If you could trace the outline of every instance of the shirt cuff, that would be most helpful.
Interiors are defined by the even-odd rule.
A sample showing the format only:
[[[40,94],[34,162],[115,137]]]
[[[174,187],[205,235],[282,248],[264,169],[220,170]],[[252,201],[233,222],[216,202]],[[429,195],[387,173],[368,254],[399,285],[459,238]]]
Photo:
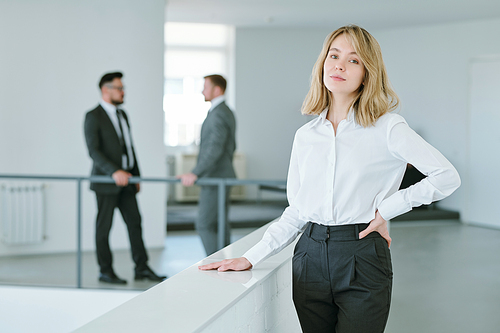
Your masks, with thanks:
[[[271,249],[269,247],[265,242],[261,241],[255,245],[242,255],[242,257],[244,257],[251,263],[253,267],[265,259],[270,255],[267,254],[271,253]]]
[[[400,190],[392,195],[388,198],[383,201],[377,209],[384,220],[388,221],[395,217],[405,213],[411,211],[412,207],[410,203],[404,199],[404,190]]]

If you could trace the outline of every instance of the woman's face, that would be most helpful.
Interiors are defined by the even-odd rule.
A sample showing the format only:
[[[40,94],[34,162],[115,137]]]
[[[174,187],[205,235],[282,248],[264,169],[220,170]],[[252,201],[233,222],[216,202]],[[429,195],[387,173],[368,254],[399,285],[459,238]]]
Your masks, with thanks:
[[[350,42],[349,42],[344,34],[343,34],[336,37],[331,44],[326,58],[324,62],[323,73],[323,81],[328,90],[335,96],[340,96],[342,95],[354,98],[357,93],[360,86],[363,82],[365,74],[365,68],[360,58],[356,53]]]

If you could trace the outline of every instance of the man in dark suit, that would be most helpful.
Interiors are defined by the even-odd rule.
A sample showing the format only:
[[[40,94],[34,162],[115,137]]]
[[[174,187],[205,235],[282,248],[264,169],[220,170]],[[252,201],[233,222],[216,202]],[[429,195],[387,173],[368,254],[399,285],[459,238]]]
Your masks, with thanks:
[[[235,118],[233,113],[225,103],[224,96],[227,83],[221,75],[210,75],[205,77],[203,93],[205,100],[211,102],[211,107],[201,129],[200,145],[197,163],[192,172],[178,176],[181,180],[184,186],[192,186],[198,178],[204,177],[221,178],[236,178],[233,166],[233,156],[235,149]],[[198,209],[198,217],[196,221],[196,228],[203,242],[207,255],[214,253],[219,249],[217,244],[218,216],[218,186],[201,186]],[[226,223],[226,234],[225,245],[229,244],[230,231],[228,223]],[[226,217],[229,203],[229,187],[226,187]]]
[[[84,126],[85,137],[90,156],[93,161],[92,175],[108,175],[114,179],[116,184],[91,183],[90,187],[96,194],[98,209],[96,224],[96,251],[100,272],[99,281],[116,284],[126,284],[127,282],[116,275],[112,266],[112,255],[109,245],[109,237],[115,208],[119,209],[127,226],[132,253],[132,257],[135,263],[135,280],[148,279],[154,281],[163,281],[166,277],[156,275],[147,264],[148,256],[142,238],[141,216],[139,212],[136,195],[140,190],[140,184],[129,184],[129,176],[140,176],[128,119],[124,111],[117,108],[124,102],[124,88],[121,79],[123,75],[119,72],[105,74],[99,82],[102,98],[97,107],[86,114]]]

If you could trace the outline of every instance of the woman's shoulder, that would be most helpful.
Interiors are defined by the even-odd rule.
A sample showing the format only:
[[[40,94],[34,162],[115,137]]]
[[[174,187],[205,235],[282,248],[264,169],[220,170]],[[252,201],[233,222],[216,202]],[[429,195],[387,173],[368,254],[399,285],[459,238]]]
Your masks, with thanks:
[[[375,125],[377,127],[389,129],[396,125],[396,124],[401,123],[407,124],[406,121],[403,116],[402,116],[397,113],[391,112],[392,113],[387,113],[378,118],[378,119]]]
[[[303,132],[306,132],[319,125],[323,120],[320,116],[317,116],[300,127],[296,132],[296,134]]]

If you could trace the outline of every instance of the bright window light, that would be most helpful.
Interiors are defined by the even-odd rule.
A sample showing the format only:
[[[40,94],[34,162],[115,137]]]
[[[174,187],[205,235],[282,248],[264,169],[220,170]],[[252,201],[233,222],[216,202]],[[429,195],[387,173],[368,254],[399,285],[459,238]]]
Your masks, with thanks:
[[[204,80],[203,76],[211,74],[220,74],[228,77],[229,65],[231,27],[223,25],[176,23],[165,23],[165,41],[166,45],[165,58],[165,88],[163,105],[165,114],[165,130],[164,141],[166,146],[185,146],[199,143],[199,138],[201,126],[211,104],[205,101],[202,93]]]

